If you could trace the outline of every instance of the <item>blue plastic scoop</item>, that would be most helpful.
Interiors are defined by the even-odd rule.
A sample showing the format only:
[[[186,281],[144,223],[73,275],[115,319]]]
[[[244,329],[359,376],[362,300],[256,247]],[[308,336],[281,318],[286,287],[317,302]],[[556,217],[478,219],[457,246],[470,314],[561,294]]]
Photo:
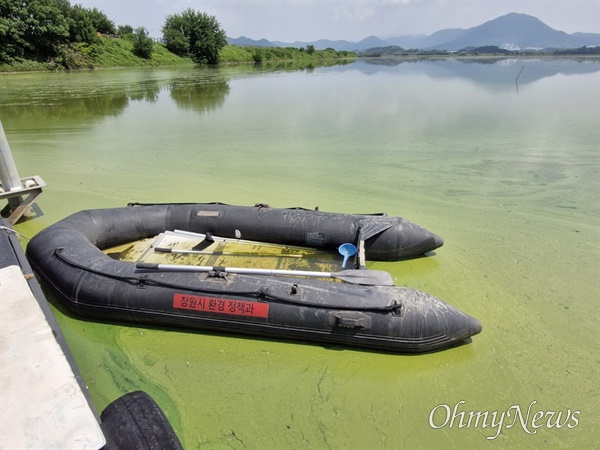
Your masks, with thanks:
[[[343,269],[345,266],[349,257],[353,256],[357,253],[357,249],[353,244],[349,243],[346,243],[341,245],[338,249],[339,253],[344,257],[342,265]]]

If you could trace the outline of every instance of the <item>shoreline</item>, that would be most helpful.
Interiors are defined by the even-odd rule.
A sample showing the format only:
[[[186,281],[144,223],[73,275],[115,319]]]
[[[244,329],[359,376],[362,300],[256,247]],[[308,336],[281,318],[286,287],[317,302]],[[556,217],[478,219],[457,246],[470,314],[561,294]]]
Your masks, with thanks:
[[[292,63],[304,64],[308,65],[333,61],[346,62],[362,60],[369,61],[384,61],[388,60],[401,61],[436,60],[481,60],[532,59],[562,59],[588,61],[600,61],[600,55],[563,54],[516,54],[512,55],[502,54],[435,54],[430,55],[424,54],[410,54],[406,55],[384,55],[375,57],[363,56],[336,58],[325,58],[268,60],[259,63],[252,61],[225,61],[210,67],[241,65],[254,65]],[[68,69],[62,67],[54,69],[32,68],[32,70],[3,70],[7,65],[0,66],[0,75],[13,75],[31,73],[63,73],[100,70],[116,70],[135,68],[158,68],[199,66],[200,65],[190,61],[183,61],[177,64],[142,64],[84,67]],[[48,63],[35,63],[41,66]]]

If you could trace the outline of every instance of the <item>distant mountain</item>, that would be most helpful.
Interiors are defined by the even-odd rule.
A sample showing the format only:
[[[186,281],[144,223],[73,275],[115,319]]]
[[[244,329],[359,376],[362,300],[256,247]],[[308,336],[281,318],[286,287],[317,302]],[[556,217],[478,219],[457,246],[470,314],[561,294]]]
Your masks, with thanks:
[[[227,38],[228,44],[231,45],[243,46],[262,47],[277,47],[278,45],[265,39],[258,40],[254,40],[246,37],[242,36],[238,38]]]
[[[383,45],[386,45],[386,41],[383,40],[374,36],[370,36],[358,42],[358,45],[361,49],[373,47],[379,47]]]
[[[587,46],[600,46],[600,34],[590,33],[576,33],[570,34],[553,29],[535,17],[524,14],[510,13],[469,29],[446,29],[438,31],[428,36],[402,36],[383,39],[374,36],[370,36],[358,42],[353,42],[342,40],[321,40],[310,42],[301,42],[287,43],[262,39],[258,41],[243,37],[235,39],[228,38],[229,44],[266,47],[305,47],[312,44],[317,50],[333,48],[339,51],[343,50],[360,52],[374,47],[397,46],[407,49],[455,51],[471,47],[494,46],[510,50],[541,49],[554,49],[577,48]]]
[[[596,40],[571,35],[551,28],[535,17],[524,14],[511,13],[484,23],[479,26],[465,30],[454,39],[443,43],[437,43],[423,48],[428,49],[458,50],[469,47],[494,46],[510,50],[538,49],[551,48],[575,48],[587,45],[599,44],[599,35],[595,36]]]
[[[578,32],[571,34],[571,36],[580,39],[589,41],[596,42],[596,45],[600,45],[600,41],[599,34],[589,33],[585,33]]]
[[[407,36],[402,36],[385,39],[385,45],[399,46],[405,49],[409,49],[416,48],[416,43],[420,42],[420,41],[428,36],[422,35],[405,35]]]
[[[410,48],[423,49],[430,49],[445,50],[444,46],[447,42],[451,42],[462,38],[468,31],[461,29],[445,29],[434,33],[432,35],[425,37],[416,43],[416,46]]]

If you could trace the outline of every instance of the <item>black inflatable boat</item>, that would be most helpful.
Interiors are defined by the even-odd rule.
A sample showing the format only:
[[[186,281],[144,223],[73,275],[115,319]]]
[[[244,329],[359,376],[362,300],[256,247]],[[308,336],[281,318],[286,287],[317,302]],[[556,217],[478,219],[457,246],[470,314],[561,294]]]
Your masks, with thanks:
[[[440,238],[404,219],[379,215],[373,216],[339,214],[299,209],[279,209],[262,206],[240,207],[217,204],[176,204],[165,205],[132,206],[125,208],[83,211],[72,215],[38,233],[27,246],[27,255],[35,271],[47,282],[74,313],[86,318],[239,333],[329,344],[338,344],[398,352],[426,352],[448,347],[480,332],[482,327],[477,320],[426,293],[402,287],[358,284],[362,278],[346,283],[299,277],[240,275],[218,267],[208,271],[160,270],[158,265],[137,266],[132,262],[114,260],[100,250],[153,236],[167,230],[178,230],[244,238],[277,243],[333,247],[345,242],[362,241],[368,257],[375,259],[395,259],[428,252],[442,244]]]
[[[251,207],[225,205],[220,203],[208,204],[174,205],[169,214],[169,220],[185,223],[186,230],[202,233],[208,232],[228,238],[239,238],[270,243],[335,249],[342,244],[355,242],[359,246],[363,245],[367,260],[380,261],[393,261],[414,258],[432,251],[443,245],[443,239],[423,228],[403,218],[379,214],[343,214],[296,208],[272,208],[261,203]]]

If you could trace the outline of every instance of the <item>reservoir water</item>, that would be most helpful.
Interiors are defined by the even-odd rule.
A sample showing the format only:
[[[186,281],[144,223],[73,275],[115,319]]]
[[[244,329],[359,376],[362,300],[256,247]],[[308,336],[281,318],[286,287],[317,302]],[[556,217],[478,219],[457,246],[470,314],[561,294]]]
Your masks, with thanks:
[[[243,205],[265,203],[278,207],[301,207],[348,213],[384,212],[411,220],[445,238],[445,245],[427,258],[391,263],[369,263],[369,268],[388,271],[398,285],[427,291],[482,321],[484,331],[462,346],[416,357],[298,343],[84,321],[74,318],[53,301],[55,312],[98,410],[126,392],[143,389],[158,401],[187,449],[374,448],[590,448],[599,446],[600,366],[600,64],[598,60],[548,59],[361,61],[326,67],[245,66],[0,75],[0,116],[21,176],[40,175],[48,185],[38,203],[43,215],[17,225],[17,231],[30,236],[64,217],[82,209],[124,206],[128,203],[219,202]]]

